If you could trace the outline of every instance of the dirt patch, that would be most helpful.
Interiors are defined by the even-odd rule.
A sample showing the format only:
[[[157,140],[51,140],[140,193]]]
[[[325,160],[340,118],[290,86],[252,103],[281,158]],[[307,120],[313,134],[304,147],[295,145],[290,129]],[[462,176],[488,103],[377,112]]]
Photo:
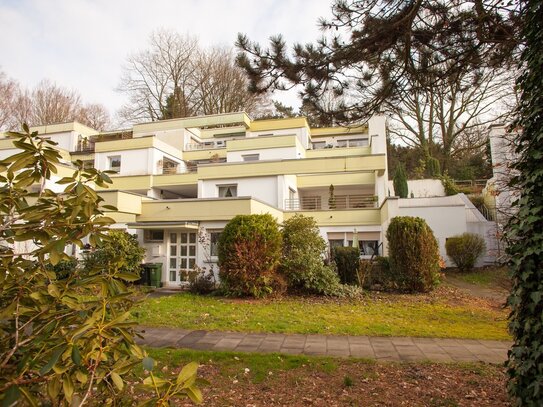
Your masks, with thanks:
[[[498,305],[504,305],[509,294],[511,282],[505,275],[506,274],[502,271],[491,277],[486,276],[487,281],[483,284],[477,284],[467,281],[465,277],[457,271],[452,270],[447,272],[444,276],[443,282],[445,286],[453,287],[470,296],[489,300]],[[478,271],[485,278],[485,274],[489,274],[493,272],[494,268],[490,269],[482,269]]]
[[[201,376],[213,384],[203,389],[204,405],[209,406],[352,406],[510,406],[505,389],[505,376],[503,368],[489,365],[474,365],[470,367],[439,364],[417,364],[369,363],[346,361],[339,364],[336,370],[330,373],[304,368],[272,373],[261,383],[252,383],[250,373],[244,372],[230,376],[224,376],[218,367],[212,364],[203,366],[199,369]],[[180,400],[173,405],[183,406],[192,406],[186,401]]]

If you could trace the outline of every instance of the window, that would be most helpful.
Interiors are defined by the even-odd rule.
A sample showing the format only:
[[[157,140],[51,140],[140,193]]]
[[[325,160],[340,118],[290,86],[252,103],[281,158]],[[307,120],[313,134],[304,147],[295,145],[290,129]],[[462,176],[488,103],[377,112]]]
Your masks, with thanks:
[[[222,186],[218,186],[218,191],[219,197],[237,197],[237,185],[220,185]]]
[[[349,147],[358,147],[367,146],[368,144],[368,139],[352,139],[350,140],[349,141]]]
[[[325,148],[326,143],[323,141],[319,142],[313,142],[312,145],[313,149],[321,149]]]
[[[337,147],[342,148],[347,147],[347,145],[348,141],[346,140],[338,140],[337,143]]]
[[[145,230],[144,231],[144,242],[163,242],[164,240],[164,230],[154,229],[147,229]]]
[[[330,240],[329,241],[329,246],[330,248],[337,247],[343,247],[344,243],[344,240],[340,239],[332,239]]]
[[[258,161],[259,159],[259,154],[249,154],[247,155],[242,155],[243,162],[244,161]]]
[[[110,156],[109,159],[109,169],[118,173],[120,172],[121,166],[121,156]]]
[[[378,255],[379,246],[379,242],[376,240],[367,241],[369,240],[362,240],[364,241],[359,241],[359,246],[361,251],[361,255],[366,255],[370,256],[373,255]]]
[[[218,243],[222,232],[210,232],[210,256],[214,257],[218,256]]]

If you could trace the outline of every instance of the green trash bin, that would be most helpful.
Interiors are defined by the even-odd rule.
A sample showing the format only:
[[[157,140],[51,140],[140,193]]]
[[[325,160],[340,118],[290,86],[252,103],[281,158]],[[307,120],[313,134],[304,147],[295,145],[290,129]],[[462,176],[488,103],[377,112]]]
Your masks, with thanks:
[[[149,281],[148,279],[148,285],[152,286],[153,287],[160,288],[162,285],[162,263],[147,263],[143,266],[148,270]]]

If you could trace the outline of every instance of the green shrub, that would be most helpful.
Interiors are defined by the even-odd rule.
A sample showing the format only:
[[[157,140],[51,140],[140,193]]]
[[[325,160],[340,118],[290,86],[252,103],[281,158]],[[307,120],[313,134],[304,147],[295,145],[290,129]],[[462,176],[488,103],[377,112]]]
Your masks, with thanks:
[[[432,177],[433,178],[438,178],[441,174],[440,163],[437,159],[433,157],[429,157],[426,163],[426,168],[428,175]]]
[[[453,178],[449,177],[447,173],[444,173],[440,178],[442,184],[444,188],[445,194],[448,196],[456,195],[460,192],[458,188],[454,183]]]
[[[75,258],[71,258],[68,260],[60,260],[56,265],[48,264],[46,265],[46,269],[52,271],[56,274],[56,279],[61,280],[65,279],[76,271],[79,263]]]
[[[341,284],[357,285],[359,281],[358,274],[359,267],[360,249],[353,247],[335,247],[333,251],[334,259]]]
[[[446,252],[448,256],[461,271],[469,271],[474,267],[478,259],[486,250],[486,244],[484,238],[479,235],[470,233],[464,233],[464,234],[448,238],[445,244]]]
[[[339,285],[339,279],[333,268],[324,264],[324,260],[326,249],[326,243],[320,235],[315,219],[298,214],[285,221],[282,228],[283,246],[280,270],[285,277],[290,290],[312,294],[335,295]]]
[[[407,176],[403,164],[399,164],[395,172],[393,179],[393,184],[395,192],[395,195],[401,198],[407,198],[408,194],[408,189]]]
[[[439,254],[437,242],[432,231],[421,217],[395,217],[391,221],[386,233],[389,251],[389,260],[391,272],[395,274],[395,278],[399,290],[411,292],[425,292],[430,290],[439,282]]]
[[[108,233],[109,238],[102,243],[97,249],[88,253],[83,256],[84,267],[87,272],[98,269],[109,267],[114,263],[119,264],[119,271],[123,273],[139,273],[140,267],[145,255],[145,249],[139,246],[136,236],[120,230],[109,230]]]
[[[262,297],[274,292],[279,293],[284,290],[285,286],[284,280],[277,271],[281,257],[282,238],[276,220],[269,214],[261,215],[239,215],[233,218],[226,226],[220,236],[218,248],[221,288],[226,295]]]

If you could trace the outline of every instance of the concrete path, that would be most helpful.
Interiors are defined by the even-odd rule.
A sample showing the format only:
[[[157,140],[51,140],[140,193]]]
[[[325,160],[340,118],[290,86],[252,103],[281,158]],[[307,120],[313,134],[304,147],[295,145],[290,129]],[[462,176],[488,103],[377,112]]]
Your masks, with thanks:
[[[271,352],[320,356],[351,357],[374,359],[381,361],[420,361],[424,360],[438,362],[483,362],[501,364],[507,359],[507,351],[512,344],[507,341],[473,340],[403,337],[334,336],[330,335],[310,335],[259,333],[248,333],[160,328],[138,327],[144,338],[138,340],[139,343],[153,347],[185,348],[199,350],[269,353]]]

